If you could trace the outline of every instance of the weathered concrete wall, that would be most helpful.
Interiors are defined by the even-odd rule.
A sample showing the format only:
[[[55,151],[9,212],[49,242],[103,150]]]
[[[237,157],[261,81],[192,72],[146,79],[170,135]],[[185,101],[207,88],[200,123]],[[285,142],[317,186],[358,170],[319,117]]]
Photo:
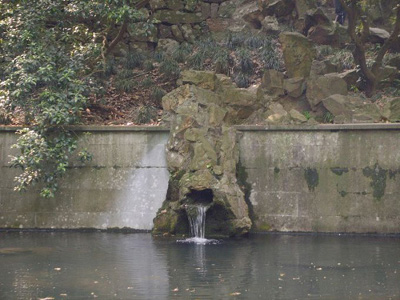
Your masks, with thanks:
[[[43,199],[34,191],[21,194],[13,191],[14,183],[13,179],[19,171],[8,167],[9,155],[17,154],[14,150],[10,150],[10,146],[16,142],[16,136],[11,128],[3,128],[0,132],[0,153],[1,157],[0,190],[0,228],[96,228],[103,229],[116,227],[121,228],[125,227],[143,230],[150,230],[153,225],[152,221],[165,198],[169,176],[165,161],[165,147],[168,137],[168,131],[157,128],[120,128],[84,127],[92,133],[80,141],[94,155],[94,159],[87,165],[82,165],[76,159],[61,184],[59,195],[53,199]],[[77,133],[82,135],[82,131],[77,127]]]
[[[306,128],[271,127],[267,130],[259,127],[241,127],[240,147],[242,170],[241,176],[246,180],[249,191],[249,199],[253,208],[256,230],[263,231],[273,230],[282,231],[343,232],[365,232],[400,233],[400,157],[400,127],[396,124],[354,125],[329,125]]]
[[[335,232],[367,232],[400,233],[400,126],[396,124],[370,125],[345,125],[319,126],[312,128],[264,127],[238,127],[241,168],[240,176],[248,188],[256,230]],[[34,191],[24,194],[13,192],[13,179],[18,171],[8,167],[9,155],[16,154],[9,148],[17,139],[12,129],[3,128],[0,132],[0,228],[117,228],[152,229],[154,216],[165,198],[169,175],[166,168],[164,147],[168,137],[168,131],[158,128],[142,129],[123,128],[85,128],[93,133],[81,141],[94,155],[94,159],[89,165],[84,166],[76,162],[62,183],[59,196],[53,199],[42,199]]]

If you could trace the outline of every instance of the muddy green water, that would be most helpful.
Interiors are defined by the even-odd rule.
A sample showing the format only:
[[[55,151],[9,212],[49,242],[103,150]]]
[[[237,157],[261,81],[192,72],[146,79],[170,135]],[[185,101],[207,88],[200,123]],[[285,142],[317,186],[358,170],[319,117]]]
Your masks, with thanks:
[[[0,233],[0,300],[31,299],[132,299],[400,299],[400,237],[285,235],[257,235],[243,240],[227,240],[215,245],[199,245],[179,243],[171,239],[157,239],[148,234],[82,233],[73,232],[38,233]]]

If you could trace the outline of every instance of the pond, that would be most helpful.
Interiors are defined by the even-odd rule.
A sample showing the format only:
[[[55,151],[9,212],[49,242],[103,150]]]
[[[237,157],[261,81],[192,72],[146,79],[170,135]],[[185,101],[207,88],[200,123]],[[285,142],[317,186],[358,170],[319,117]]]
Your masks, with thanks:
[[[400,237],[370,236],[308,235],[275,234],[257,235],[238,240],[224,240],[217,244],[198,245],[187,243],[179,243],[169,238],[154,238],[148,233],[125,234],[93,232],[0,232],[0,300],[29,299],[188,299],[357,299],[400,299]]]

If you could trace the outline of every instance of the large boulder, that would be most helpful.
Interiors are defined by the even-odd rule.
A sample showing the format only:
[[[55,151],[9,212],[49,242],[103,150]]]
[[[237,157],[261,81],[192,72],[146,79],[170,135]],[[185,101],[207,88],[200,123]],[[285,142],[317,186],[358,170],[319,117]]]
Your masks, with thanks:
[[[295,98],[298,98],[302,96],[306,89],[306,84],[304,78],[300,77],[296,77],[298,78],[289,78],[284,80],[284,89],[288,96]]]
[[[280,32],[281,32],[278,21],[277,21],[276,17],[272,16],[266,16],[261,22],[262,30],[267,33],[270,34],[276,34]]]
[[[304,114],[303,114],[298,111],[294,109],[291,109],[289,112],[289,114],[292,119],[295,123],[306,123],[308,121]]]
[[[312,63],[310,74],[310,76],[314,76],[323,75],[331,73],[335,73],[340,71],[338,66],[334,64],[329,60],[321,60],[323,61],[318,60],[314,60]]]
[[[284,95],[284,75],[280,72],[276,70],[270,69],[264,72],[261,83],[260,88],[264,89],[264,91],[270,95],[275,96],[279,96]]]
[[[306,96],[309,103],[312,109],[315,110],[317,105],[324,99],[334,94],[347,95],[348,92],[347,87],[347,83],[337,74],[333,73],[331,74],[327,74],[322,76],[310,77],[307,82],[307,87]]]
[[[179,46],[179,42],[176,41],[172,39],[159,39],[158,42],[157,47],[157,51],[162,51],[169,55],[171,55],[177,50]]]
[[[181,72],[181,76],[180,83],[183,84],[193,84],[204,89],[215,90],[217,77],[215,73],[216,72],[208,71],[207,71],[185,70]]]
[[[323,100],[323,105],[334,117],[334,123],[356,123],[377,122],[382,119],[382,115],[379,107],[375,104],[364,100],[359,97],[339,95],[340,94],[335,94],[330,96]]]
[[[348,90],[352,89],[355,87],[360,88],[358,87],[359,83],[359,79],[361,75],[360,73],[359,75],[359,70],[355,69],[350,69],[338,74],[342,79],[346,81]]]
[[[391,122],[400,122],[400,97],[399,97],[391,99],[385,106],[384,109],[384,117]]]
[[[372,43],[378,43],[382,44],[390,37],[390,33],[384,29],[371,27],[369,29],[369,41]]]
[[[310,75],[310,71],[312,63],[316,55],[316,51],[312,42],[309,41],[306,37],[299,33],[293,32],[283,32],[279,35],[279,39],[282,45],[283,55],[287,72],[288,77],[307,77]]]

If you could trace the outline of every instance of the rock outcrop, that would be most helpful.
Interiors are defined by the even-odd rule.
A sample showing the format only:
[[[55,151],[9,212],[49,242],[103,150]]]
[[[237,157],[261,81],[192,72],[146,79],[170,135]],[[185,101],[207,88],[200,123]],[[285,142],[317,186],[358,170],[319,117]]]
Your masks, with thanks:
[[[232,124],[240,123],[242,118],[246,117],[259,107],[255,93],[248,90],[236,88],[229,78],[223,75],[217,75],[212,72],[184,71],[180,79],[181,86],[165,96],[162,101],[164,109],[169,115],[169,119],[171,130],[170,138],[167,147],[167,163],[171,176],[166,200],[154,220],[154,233],[183,234],[187,232],[187,220],[185,206],[195,203],[203,203],[211,206],[207,212],[206,231],[206,236],[239,236],[247,233],[251,226],[247,205],[243,192],[237,182],[236,176],[238,160],[238,149],[236,143],[236,132]]]
[[[282,45],[283,55],[288,77],[308,77],[310,73],[312,62],[316,56],[316,52],[314,48],[312,43],[303,35],[299,33],[293,32],[282,32],[279,37],[279,39]]]

